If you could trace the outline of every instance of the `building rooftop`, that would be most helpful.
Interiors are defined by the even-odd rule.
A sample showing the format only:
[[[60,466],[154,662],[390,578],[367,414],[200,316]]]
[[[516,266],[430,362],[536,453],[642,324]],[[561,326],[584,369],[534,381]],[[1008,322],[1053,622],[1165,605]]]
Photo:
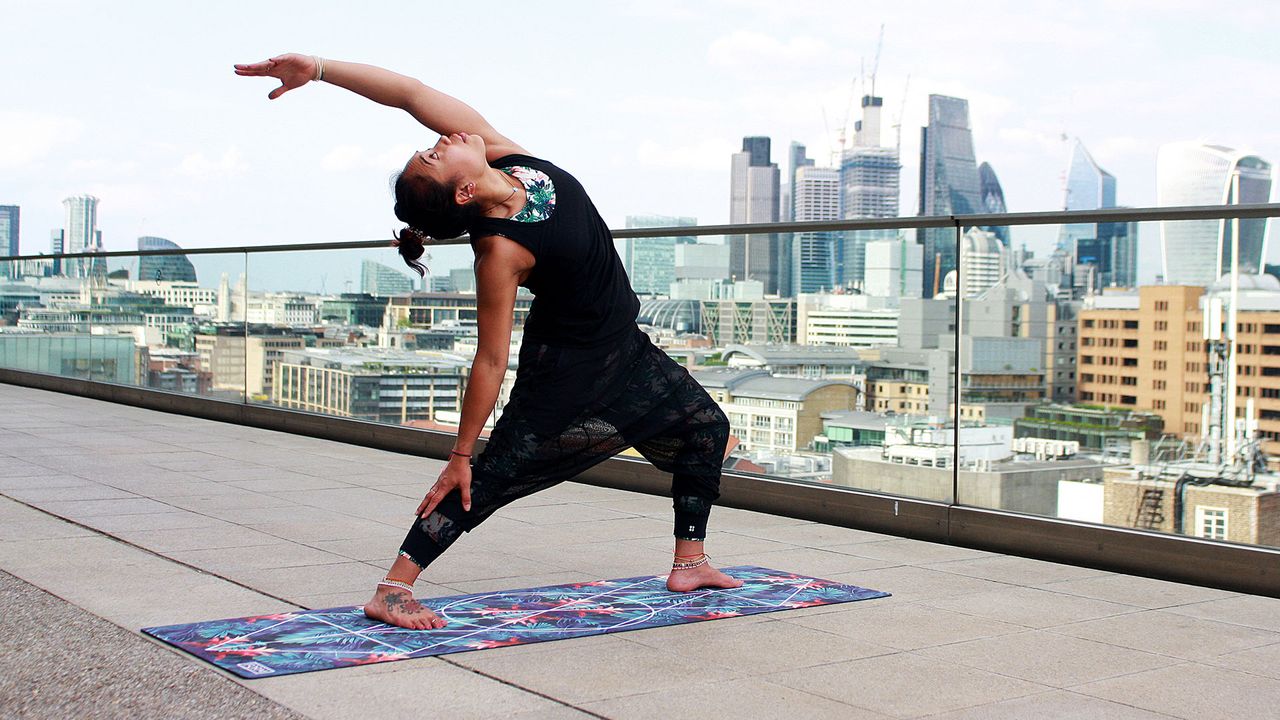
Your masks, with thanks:
[[[742,354],[765,364],[773,365],[784,364],[799,364],[856,363],[860,361],[860,353],[854,348],[831,346],[786,344],[755,344],[749,345],[731,344],[725,346],[722,358],[727,362],[735,354]]]
[[[405,455],[0,384],[0,590],[6,597],[0,625],[7,649],[0,693],[5,710],[21,716],[71,716],[341,718],[417,715],[456,718],[804,717],[849,719],[1102,717],[1136,719],[1271,717],[1280,701],[1280,600],[1072,567],[720,507],[713,511],[708,549],[723,566],[752,563],[892,592],[884,599],[273,678],[241,680],[140,635],[141,627],[365,602],[392,559],[412,510],[443,463]],[[670,499],[568,482],[509,506],[464,539],[418,581],[419,595],[433,596],[662,573],[670,550]]]

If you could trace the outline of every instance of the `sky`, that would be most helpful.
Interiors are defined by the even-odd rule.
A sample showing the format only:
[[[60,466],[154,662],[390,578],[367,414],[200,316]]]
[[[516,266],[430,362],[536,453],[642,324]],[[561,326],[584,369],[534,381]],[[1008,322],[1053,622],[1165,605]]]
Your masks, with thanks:
[[[290,51],[376,64],[410,75],[473,105],[501,132],[579,177],[611,227],[633,214],[694,215],[703,225],[728,222],[730,157],[747,134],[773,137],[773,160],[785,169],[787,144],[799,140],[822,165],[833,156],[841,126],[857,118],[856,98],[867,91],[883,25],[875,90],[884,100],[884,144],[902,140],[902,215],[916,215],[920,133],[931,92],[968,98],[977,159],[994,165],[1011,212],[1061,209],[1070,137],[1080,137],[1100,165],[1117,177],[1120,205],[1155,206],[1155,157],[1161,143],[1193,139],[1243,149],[1280,162],[1280,55],[1273,51],[1280,4],[1258,2],[1223,5],[1195,0],[921,2],[728,0],[620,2],[368,2],[176,3],[0,0],[5,39],[0,54],[0,204],[21,205],[23,253],[47,251],[50,230],[64,225],[62,199],[85,192],[100,198],[99,223],[107,250],[134,250],[139,235],[159,235],[188,248],[380,239],[397,229],[388,181],[412,151],[433,144],[436,136],[401,111],[380,107],[335,86],[312,84],[268,102],[274,80],[235,77],[231,66]],[[1141,275],[1151,278],[1158,266],[1157,230],[1142,229]],[[1013,242],[1044,251],[1056,236],[1055,228],[1018,228]],[[436,252],[436,272],[469,262],[462,247]]]

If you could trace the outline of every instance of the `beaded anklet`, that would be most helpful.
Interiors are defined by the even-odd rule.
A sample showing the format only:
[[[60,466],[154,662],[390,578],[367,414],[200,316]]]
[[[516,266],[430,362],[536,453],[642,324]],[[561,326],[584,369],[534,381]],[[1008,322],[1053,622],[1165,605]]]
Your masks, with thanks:
[[[411,594],[413,593],[413,589],[412,585],[404,582],[392,579],[387,577],[377,583],[377,585],[397,588],[405,590]]]
[[[675,556],[672,566],[672,571],[697,569],[708,562],[709,556],[704,553],[697,556]]]

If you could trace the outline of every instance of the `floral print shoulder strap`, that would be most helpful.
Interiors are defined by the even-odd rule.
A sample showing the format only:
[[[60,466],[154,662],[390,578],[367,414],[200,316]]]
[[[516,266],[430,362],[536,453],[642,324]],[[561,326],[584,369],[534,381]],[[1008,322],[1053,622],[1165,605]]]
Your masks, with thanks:
[[[556,197],[554,185],[549,177],[541,171],[525,166],[514,166],[500,169],[522,182],[526,193],[526,204],[511,220],[518,222],[538,222],[548,219],[554,211]]]

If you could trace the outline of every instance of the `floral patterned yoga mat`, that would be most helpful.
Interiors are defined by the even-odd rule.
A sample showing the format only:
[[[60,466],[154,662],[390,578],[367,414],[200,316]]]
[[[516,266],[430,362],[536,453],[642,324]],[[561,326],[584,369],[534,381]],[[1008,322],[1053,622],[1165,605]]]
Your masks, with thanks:
[[[887,593],[754,566],[724,568],[725,573],[744,580],[742,588],[673,593],[666,590],[664,576],[649,576],[419,600],[446,619],[449,625],[439,630],[407,630],[366,619],[360,606],[294,612],[146,628],[144,632],[244,678],[265,677],[639,629],[885,597]]]

